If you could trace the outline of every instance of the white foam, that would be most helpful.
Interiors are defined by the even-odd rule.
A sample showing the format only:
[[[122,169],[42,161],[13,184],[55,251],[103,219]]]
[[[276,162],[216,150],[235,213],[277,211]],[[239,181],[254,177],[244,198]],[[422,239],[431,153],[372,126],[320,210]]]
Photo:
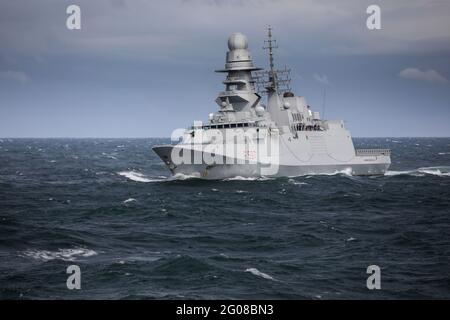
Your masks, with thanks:
[[[106,158],[115,159],[115,160],[118,158],[110,154],[108,154],[104,152],[102,152],[102,155],[106,157]]]
[[[429,175],[442,176],[442,177],[446,176],[450,176],[450,167],[446,167],[444,166],[442,167],[424,167],[412,170],[400,171],[388,171],[384,174],[387,176],[408,175],[420,177],[422,176]]]
[[[387,171],[386,171],[384,175],[387,176],[406,175],[408,175],[414,172],[415,171],[393,171],[389,170]]]
[[[450,155],[450,152],[439,152],[438,155]]]
[[[306,185],[309,183],[304,182],[300,182],[293,179],[289,179],[288,182],[289,183],[295,185]]]
[[[450,176],[450,173],[446,167],[431,167],[427,168],[420,168],[419,167],[418,172],[427,174],[431,175],[442,176]],[[445,171],[445,172],[442,171],[446,170]]]
[[[338,175],[353,176],[353,171],[351,167],[348,167],[341,170],[337,170],[333,172],[320,172],[314,173],[316,172],[310,172],[302,174],[295,176],[289,176],[289,178],[304,177],[307,179],[311,178],[314,176],[331,176]]]
[[[93,250],[82,248],[76,248],[74,249],[59,249],[58,251],[38,250],[28,250],[22,253],[23,256],[30,257],[37,260],[48,261],[53,260],[74,261],[80,257],[90,257],[98,254]]]
[[[176,173],[175,175],[171,177],[171,180],[183,180],[196,179],[200,178],[200,173],[196,173],[191,175],[187,175],[180,173]]]
[[[166,179],[159,178],[157,179],[152,179],[148,178],[143,174],[139,172],[133,171],[124,171],[122,172],[118,172],[118,174],[127,178],[133,181],[138,182],[143,182],[145,183],[150,182],[154,182],[165,181]]]
[[[264,176],[254,177],[249,177],[235,176],[235,177],[224,179],[224,181],[262,181],[273,180],[273,178],[269,178]]]
[[[256,276],[262,277],[262,278],[270,280],[276,281],[273,277],[267,274],[262,272],[255,268],[249,268],[245,270],[245,272],[249,272]]]
[[[353,174],[352,168],[347,168],[343,170],[339,173],[341,173],[347,175],[352,176]]]
[[[137,200],[133,198],[129,198],[123,201],[124,204],[132,202],[137,201]]]

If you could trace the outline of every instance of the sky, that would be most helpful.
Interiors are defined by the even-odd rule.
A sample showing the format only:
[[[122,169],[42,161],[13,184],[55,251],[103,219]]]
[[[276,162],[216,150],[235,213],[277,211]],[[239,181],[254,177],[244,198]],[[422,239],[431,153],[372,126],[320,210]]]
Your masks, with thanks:
[[[223,87],[223,74],[213,71],[224,67],[228,36],[235,31],[247,35],[255,65],[268,68],[267,54],[262,48],[267,26],[271,25],[278,44],[275,54],[275,64],[279,67],[287,66],[292,69],[292,88],[294,93],[305,97],[312,109],[319,111],[328,119],[344,119],[353,136],[362,137],[411,136],[450,136],[450,1],[446,0],[247,0],[172,0],[167,1],[137,0],[0,0],[0,137],[169,137],[174,129],[188,127],[195,120],[204,120],[218,108],[214,100]],[[76,3],[81,9],[81,30],[68,30],[66,7]],[[373,3],[381,8],[381,30],[368,30],[366,8]]]

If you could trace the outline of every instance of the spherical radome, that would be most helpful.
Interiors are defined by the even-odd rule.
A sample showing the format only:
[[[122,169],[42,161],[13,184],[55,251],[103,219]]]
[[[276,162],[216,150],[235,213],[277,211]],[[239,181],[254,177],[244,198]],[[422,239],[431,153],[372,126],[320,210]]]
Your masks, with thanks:
[[[248,42],[247,38],[244,34],[237,32],[239,33],[235,33],[231,34],[228,40],[228,44],[229,50],[242,49],[247,49],[248,47]]]
[[[259,105],[256,107],[255,108],[256,115],[260,117],[264,115],[265,111],[265,109],[261,106]]]

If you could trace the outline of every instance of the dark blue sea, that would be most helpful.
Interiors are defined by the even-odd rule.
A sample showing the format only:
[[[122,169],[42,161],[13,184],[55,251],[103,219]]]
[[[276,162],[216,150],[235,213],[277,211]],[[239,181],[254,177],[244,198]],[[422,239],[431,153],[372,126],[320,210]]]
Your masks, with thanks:
[[[360,138],[354,140],[357,147],[392,148],[392,166],[385,176],[359,177],[343,174],[272,179],[206,181],[195,179],[173,179],[157,156],[151,150],[152,145],[169,141],[164,139],[0,139],[0,299],[181,299],[383,299],[450,298],[450,138]],[[81,269],[81,290],[68,290],[66,267],[76,264]],[[372,264],[381,268],[381,289],[369,290],[366,285],[367,269]]]

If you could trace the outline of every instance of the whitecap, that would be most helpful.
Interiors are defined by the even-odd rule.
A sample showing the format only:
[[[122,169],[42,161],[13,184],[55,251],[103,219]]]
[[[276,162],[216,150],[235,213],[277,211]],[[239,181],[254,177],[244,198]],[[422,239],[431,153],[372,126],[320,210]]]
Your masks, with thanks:
[[[300,182],[293,179],[289,179],[288,182],[289,183],[295,185],[306,185],[309,183],[304,182]]]
[[[265,279],[276,281],[273,277],[267,274],[262,272],[255,268],[249,268],[245,270],[245,272],[249,272],[256,276],[257,276],[261,277]]]
[[[311,178],[314,176],[331,176],[338,175],[353,176],[353,171],[351,167],[347,167],[341,170],[336,170],[333,172],[309,172],[295,176],[289,176],[289,178],[304,177],[307,179]]]
[[[421,173],[430,174],[428,175],[445,176],[450,176],[450,171],[447,170],[450,168],[444,167],[427,167],[423,168],[419,168],[417,171]]]
[[[93,250],[82,248],[76,248],[74,249],[59,249],[58,251],[38,250],[30,250],[24,251],[21,255],[26,257],[30,257],[37,260],[48,261],[53,260],[74,261],[80,257],[89,257],[99,254]]]
[[[129,198],[125,200],[122,202],[125,204],[136,201],[138,201],[134,198]]]
[[[262,181],[273,180],[273,178],[271,178],[263,176],[253,177],[248,177],[237,176],[229,178],[223,180],[226,181]]]
[[[387,176],[391,176],[404,175],[408,175],[414,172],[415,171],[395,171],[390,170],[386,171],[384,175]]]
[[[237,190],[234,192],[239,193],[248,193],[248,191],[242,190]]]
[[[438,155],[450,155],[450,152],[439,152]]]
[[[387,171],[384,176],[386,176],[409,175],[418,177],[422,177],[426,175],[445,176],[450,176],[450,167],[443,166],[439,167],[423,167],[416,169],[412,170],[398,171]]]
[[[190,175],[188,175],[180,173],[177,173],[171,177],[171,180],[182,180],[197,179],[201,177],[200,173],[194,173]]]
[[[107,158],[117,160],[117,157],[114,156],[110,154],[108,154],[104,152],[102,152],[102,155]]]
[[[147,177],[143,174],[139,172],[133,171],[124,171],[122,172],[118,172],[118,174],[127,178],[133,181],[138,182],[155,182],[164,181],[167,179],[159,179],[161,178],[156,179],[152,179]]]
[[[334,172],[336,173],[334,174],[341,174],[349,176],[352,176],[353,171],[352,168],[349,167],[342,170]]]

